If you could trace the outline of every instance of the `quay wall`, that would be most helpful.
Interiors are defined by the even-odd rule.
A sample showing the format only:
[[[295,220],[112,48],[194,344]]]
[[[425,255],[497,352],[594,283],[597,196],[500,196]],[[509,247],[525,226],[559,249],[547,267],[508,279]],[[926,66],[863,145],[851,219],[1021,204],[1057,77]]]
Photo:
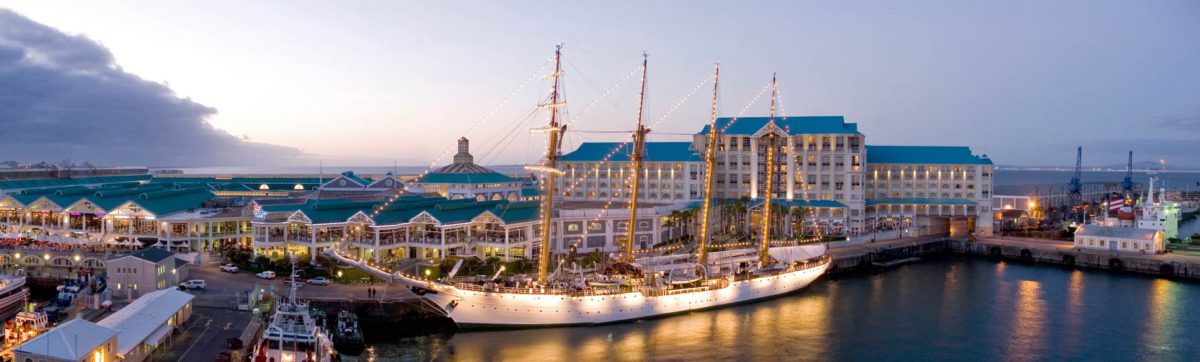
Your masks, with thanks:
[[[960,240],[947,240],[946,249],[950,252],[1007,260],[1075,267],[1169,277],[1193,279],[1200,279],[1200,257],[1191,257],[1176,255],[1160,255],[1091,251],[1075,249],[1067,249],[1050,246],[1022,245],[1013,245],[998,241],[990,241],[984,240],[972,242]]]
[[[376,299],[368,299],[322,298],[309,300],[310,307],[324,311],[330,323],[335,323],[337,315],[341,310],[351,310],[358,316],[359,324],[368,340],[392,340],[399,337],[451,332],[456,328],[456,324],[437,307],[427,300],[416,296],[407,296],[382,300]]]
[[[1070,247],[1070,244],[1051,241],[1037,242],[1013,242],[983,239],[976,241],[943,238],[919,240],[902,243],[882,244],[878,247],[862,249],[856,252],[842,252],[833,247],[834,262],[829,271],[831,275],[853,272],[879,270],[873,263],[913,257],[921,257],[948,254],[961,254],[1003,260],[1130,273],[1176,278],[1200,279],[1200,257],[1175,254],[1142,254],[1081,250]]]

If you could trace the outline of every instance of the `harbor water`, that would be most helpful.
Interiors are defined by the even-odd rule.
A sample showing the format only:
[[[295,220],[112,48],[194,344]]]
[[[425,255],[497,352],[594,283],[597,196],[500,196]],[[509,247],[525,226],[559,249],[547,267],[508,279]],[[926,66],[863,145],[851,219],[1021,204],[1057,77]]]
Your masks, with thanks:
[[[588,360],[637,361],[646,360],[883,361],[944,360],[981,361],[1016,360],[1195,360],[1200,357],[1200,302],[1200,284],[1147,277],[1006,262],[954,255],[902,266],[883,273],[825,277],[799,293],[756,303],[632,323],[587,327],[475,332],[413,336],[371,345],[375,361],[440,360]]]

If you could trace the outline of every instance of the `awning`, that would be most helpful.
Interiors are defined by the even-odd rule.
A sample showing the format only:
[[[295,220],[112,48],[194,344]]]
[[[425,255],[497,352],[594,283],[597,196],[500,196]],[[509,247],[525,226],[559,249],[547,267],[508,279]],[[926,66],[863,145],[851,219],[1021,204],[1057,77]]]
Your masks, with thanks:
[[[165,337],[168,334],[172,331],[173,327],[168,324],[163,324],[149,335],[145,341],[145,343],[153,346],[157,346]]]

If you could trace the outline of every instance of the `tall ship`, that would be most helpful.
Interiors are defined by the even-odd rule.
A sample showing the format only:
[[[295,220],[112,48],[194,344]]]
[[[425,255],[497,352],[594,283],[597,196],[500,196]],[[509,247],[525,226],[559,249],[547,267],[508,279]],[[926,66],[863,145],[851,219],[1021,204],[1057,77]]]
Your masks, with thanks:
[[[455,278],[453,269],[447,278],[431,280],[401,272],[388,273],[343,255],[335,248],[327,248],[327,253],[338,260],[409,285],[413,291],[441,307],[461,327],[517,328],[542,326],[591,325],[635,320],[721,307],[784,295],[803,289],[825,272],[832,262],[823,243],[803,243],[771,239],[771,197],[765,197],[760,229],[740,249],[709,250],[713,172],[705,172],[704,193],[697,237],[685,253],[655,255],[637,258],[634,252],[634,228],[630,227],[619,255],[614,255],[602,265],[593,265],[586,269],[561,263],[551,272],[551,251],[545,241],[550,239],[555,202],[559,147],[565,128],[560,122],[559,110],[565,103],[560,97],[561,45],[555,51],[553,81],[549,98],[540,107],[550,109],[549,125],[538,130],[547,134],[548,147],[540,165],[529,169],[544,173],[541,181],[545,189],[541,202],[540,237],[544,244],[539,248],[537,280],[523,280],[501,277],[499,271],[487,282],[468,282],[468,278]],[[642,80],[636,127],[632,134],[632,170],[642,169],[645,136],[651,131],[642,124],[646,86],[647,62],[644,58],[641,70]],[[770,128],[765,140],[768,145],[766,195],[771,195],[776,169],[773,152],[777,148],[774,117],[777,89],[773,77]],[[718,134],[716,125],[719,70],[719,65],[714,70],[713,102],[705,161],[709,170],[714,169]],[[629,203],[629,226],[637,219],[638,192],[642,172],[631,172],[631,199]]]
[[[337,354],[333,347],[331,339],[323,327],[324,323],[313,314],[306,302],[299,301],[296,296],[297,283],[293,260],[293,271],[288,298],[277,305],[262,336],[254,346],[253,357],[255,362],[277,362],[284,361],[307,362],[325,362],[337,360]]]

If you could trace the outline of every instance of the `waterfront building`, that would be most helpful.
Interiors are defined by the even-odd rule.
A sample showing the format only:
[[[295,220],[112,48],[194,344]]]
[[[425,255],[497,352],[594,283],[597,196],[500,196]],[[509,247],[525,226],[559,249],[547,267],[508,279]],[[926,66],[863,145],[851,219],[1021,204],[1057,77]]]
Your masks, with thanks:
[[[558,180],[563,200],[576,201],[604,201],[629,202],[631,186],[629,181],[632,172],[629,157],[631,144],[627,142],[585,142],[574,151],[561,156],[560,160],[564,174]],[[648,142],[645,149],[642,173],[642,186],[639,191],[639,200],[654,203],[678,203],[701,199],[704,167],[698,154],[692,151],[690,142]]]
[[[506,257],[530,257],[538,208],[535,202],[479,201],[473,198],[453,200],[440,197],[406,196],[386,205],[382,200],[358,201],[343,199],[306,199],[291,203],[281,203],[252,206],[264,210],[253,220],[254,252],[276,258],[289,254],[306,254],[314,261],[317,253],[338,243],[348,243],[348,248],[363,258],[377,261],[405,258],[442,258],[449,255],[472,255]]]
[[[263,198],[294,197],[316,189],[320,186],[337,177],[333,175],[257,175],[253,174],[239,175],[208,175],[186,174],[155,174],[149,183],[160,183],[178,185],[201,185],[208,186],[217,197],[239,200]]]
[[[9,237],[24,236],[41,240],[76,244],[95,243],[105,244],[118,243],[158,244],[180,250],[209,250],[226,245],[249,245],[249,215],[244,208],[223,206],[229,204],[220,202],[206,185],[197,184],[183,185],[160,183],[119,182],[88,188],[80,186],[30,189],[0,197],[0,232]]]
[[[1150,254],[1161,253],[1165,251],[1165,234],[1162,230],[1122,227],[1116,227],[1093,225],[1083,225],[1076,228],[1074,236],[1074,246],[1079,249],[1094,250],[1104,250]]]
[[[27,362],[106,362],[119,360],[117,353],[117,341],[118,331],[81,319],[73,319],[56,327],[17,346],[13,351],[14,361]]]
[[[891,228],[903,230],[905,235],[913,236],[948,231],[953,237],[964,237],[971,231],[981,235],[991,235],[993,226],[991,205],[994,165],[986,155],[976,156],[966,147],[928,146],[867,146],[867,165],[866,190],[868,225],[874,224],[874,228]]]
[[[505,175],[474,163],[474,159],[469,150],[469,140],[464,137],[458,140],[458,151],[453,158],[453,163],[423,175],[410,182],[406,190],[413,193],[426,193],[435,194],[452,200],[463,199],[472,199],[480,201],[491,200],[499,200],[518,201],[522,199],[523,184],[522,180]]]
[[[117,331],[116,341],[117,345],[116,354],[123,362],[136,362],[145,361],[156,348],[168,342],[177,329],[191,317],[193,295],[173,288],[169,288],[147,293],[98,322],[97,325]]]
[[[313,260],[322,250],[346,242],[347,250],[362,259],[377,262],[411,258],[431,259],[458,256],[498,257],[507,260],[532,257],[541,245],[538,219],[540,207],[536,202],[464,199],[450,200],[443,197],[408,195],[386,205],[383,200],[314,199],[278,200],[272,203],[254,204],[249,207],[260,209],[252,223],[255,253],[279,259],[289,254],[304,255]],[[628,224],[628,210],[614,208],[606,209],[598,202],[564,202],[556,211],[552,248],[557,252],[617,251]],[[640,207],[635,237],[639,249],[650,248],[678,230],[663,227],[661,221],[673,208],[667,205],[647,203]]]
[[[918,146],[869,146],[856,124],[847,122],[840,116],[810,116],[806,117],[775,117],[773,127],[768,127],[769,117],[717,118],[716,167],[713,171],[713,196],[719,200],[751,199],[749,220],[761,209],[766,173],[766,142],[761,142],[772,128],[780,142],[775,153],[776,185],[772,198],[789,208],[807,208],[803,228],[807,234],[852,236],[883,229],[900,230],[907,235],[946,233],[964,234],[968,231],[990,236],[992,229],[992,161],[985,156],[973,155],[968,147]],[[700,159],[706,148],[710,127],[705,125],[690,143],[670,142],[647,142],[643,170],[641,200],[669,204],[676,209],[696,207],[698,203],[678,203],[701,199],[705,168]],[[585,142],[577,149],[562,156],[564,174],[558,184],[564,199],[573,201],[618,202],[628,200],[629,143],[599,143]],[[791,235],[797,232],[790,214],[781,231]]]
[[[15,193],[23,190],[44,188],[73,186],[88,187],[121,182],[145,182],[152,179],[147,168],[125,167],[86,167],[82,166],[71,168],[60,167],[53,165],[46,165],[42,167],[0,168],[0,195]]]
[[[174,288],[186,276],[180,276],[177,270],[180,263],[171,251],[155,247],[149,247],[107,260],[105,264],[105,270],[109,283],[115,287],[114,291],[118,295],[124,294],[125,298],[132,299],[140,294],[146,294],[161,289]]]

